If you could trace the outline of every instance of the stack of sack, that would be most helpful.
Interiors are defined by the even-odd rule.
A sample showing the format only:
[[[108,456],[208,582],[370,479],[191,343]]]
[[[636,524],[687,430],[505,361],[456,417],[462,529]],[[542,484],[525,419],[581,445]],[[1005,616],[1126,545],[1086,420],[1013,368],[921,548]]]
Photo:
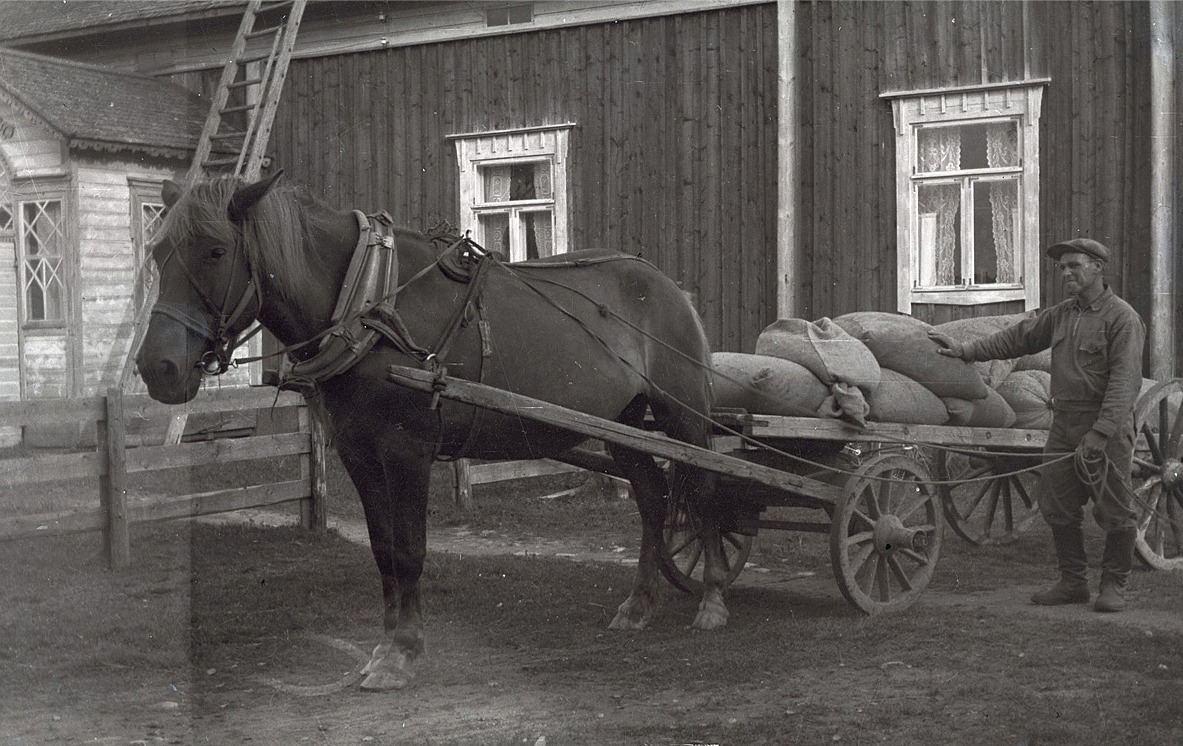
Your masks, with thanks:
[[[812,322],[796,319],[781,319],[768,326],[757,339],[755,354],[715,353],[713,357],[716,406],[772,415],[838,417],[864,423],[868,420],[894,423],[1049,429],[1052,416],[1050,389],[1050,350],[1016,359],[969,363],[937,353],[938,345],[927,336],[932,328],[963,342],[988,336],[1033,314],[1025,313],[964,319],[933,326],[912,317],[884,312],[858,312]],[[1144,379],[1141,394],[1157,382]]]

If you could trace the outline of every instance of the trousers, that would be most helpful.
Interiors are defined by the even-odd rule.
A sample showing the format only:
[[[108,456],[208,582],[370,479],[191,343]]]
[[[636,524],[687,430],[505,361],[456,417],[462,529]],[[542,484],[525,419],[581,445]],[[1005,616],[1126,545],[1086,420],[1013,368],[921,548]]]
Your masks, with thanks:
[[[1130,474],[1135,436],[1132,413],[1127,426],[1109,438],[1105,451],[1109,463],[1105,476],[1104,488],[1096,495],[1092,486],[1078,473],[1075,459],[1053,460],[1066,452],[1075,451],[1098,417],[1098,411],[1064,411],[1056,410],[1044,450],[1045,460],[1041,473],[1039,497],[1041,514],[1050,526],[1057,527],[1079,524],[1083,521],[1084,506],[1091,500],[1093,517],[1105,532],[1135,529],[1136,523]],[[1095,467],[1100,470],[1104,461]]]

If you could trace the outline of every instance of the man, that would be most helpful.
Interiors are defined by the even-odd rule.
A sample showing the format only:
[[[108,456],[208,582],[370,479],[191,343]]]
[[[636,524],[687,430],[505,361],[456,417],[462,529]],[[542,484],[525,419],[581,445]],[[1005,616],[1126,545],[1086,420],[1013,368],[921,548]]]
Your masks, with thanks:
[[[1045,605],[1088,603],[1090,596],[1083,533],[1083,506],[1093,498],[1093,516],[1106,534],[1096,611],[1117,612],[1125,607],[1125,593],[1132,567],[1136,530],[1130,479],[1134,438],[1133,408],[1140,391],[1145,327],[1136,310],[1113,293],[1103,278],[1112,254],[1105,245],[1084,237],[1052,245],[1046,253],[1055,260],[1069,298],[1035,316],[985,338],[963,343],[933,329],[929,336],[941,345],[938,353],[971,361],[1013,358],[1051,348],[1051,388],[1053,419],[1047,440],[1040,494],[1040,510],[1051,529],[1061,577],[1056,584],[1031,596],[1034,603]],[[1098,493],[1078,474],[1076,459],[1055,458],[1073,450],[1093,474],[1106,474]]]

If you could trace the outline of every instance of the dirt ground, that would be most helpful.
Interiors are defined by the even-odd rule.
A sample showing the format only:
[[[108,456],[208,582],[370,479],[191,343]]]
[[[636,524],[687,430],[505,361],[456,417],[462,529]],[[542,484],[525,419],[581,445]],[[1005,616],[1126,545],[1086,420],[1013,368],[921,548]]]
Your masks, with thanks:
[[[1078,622],[1134,630],[1140,637],[1183,639],[1183,613],[1139,608],[1102,616],[1085,607],[1046,609],[1030,605],[1028,586],[976,591],[929,588],[908,616],[955,619],[955,625],[980,624],[985,629],[1035,627],[1008,640],[964,630],[977,643],[943,647],[937,625],[929,654],[891,646],[891,640],[855,641],[868,630],[852,616],[823,563],[815,569],[747,567],[732,590],[735,638],[688,631],[696,600],[672,592],[650,631],[616,634],[605,630],[622,587],[588,590],[586,607],[566,612],[589,618],[577,649],[533,642],[527,628],[520,646],[503,644],[447,617],[433,617],[428,633],[429,648],[412,691],[364,695],[355,686],[379,628],[373,617],[332,636],[294,626],[275,646],[213,667],[191,666],[186,675],[167,674],[168,667],[124,664],[103,657],[62,681],[17,670],[0,648],[0,674],[30,674],[30,691],[0,706],[0,742],[7,744],[457,744],[551,746],[562,744],[721,744],[954,742],[959,743],[1075,743],[1046,723],[1031,725],[1032,716],[1081,718],[1064,704],[1082,701],[1096,713],[1099,742],[1121,742],[1123,730],[1113,730],[1092,680],[1065,681],[1040,673],[1034,710],[1028,688],[1012,702],[994,692],[981,698],[965,671],[976,665],[996,683],[1038,656],[1040,646],[1055,644],[1057,630]],[[608,583],[626,582],[636,554],[623,546],[575,544],[452,527],[433,530],[428,542],[432,552],[455,557],[512,556],[606,566]],[[820,643],[830,652],[784,673],[775,661],[736,657],[744,638],[762,641],[784,634],[779,649],[790,660],[796,652],[795,631],[833,627]],[[185,567],[175,567],[135,593],[184,598]],[[1139,743],[1178,743],[1183,736],[1183,717],[1177,709]],[[1144,678],[1150,698],[1180,675],[1146,660]],[[267,525],[289,523],[290,516],[242,511],[212,520]],[[340,518],[330,522],[340,536],[365,544],[364,526]],[[671,656],[684,663],[685,679],[667,676]],[[183,633],[175,642],[178,657],[190,656]],[[310,595],[309,605],[328,602]]]

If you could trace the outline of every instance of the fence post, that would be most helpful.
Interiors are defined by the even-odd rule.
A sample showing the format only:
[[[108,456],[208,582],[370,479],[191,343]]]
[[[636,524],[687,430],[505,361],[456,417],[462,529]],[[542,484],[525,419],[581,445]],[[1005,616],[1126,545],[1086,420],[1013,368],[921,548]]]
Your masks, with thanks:
[[[104,503],[106,518],[105,538],[110,567],[117,570],[130,565],[130,550],[127,509],[126,440],[123,395],[121,387],[111,387],[107,392],[105,422],[99,431],[105,430],[105,437],[99,438],[106,442],[106,476],[102,481],[101,498]]]
[[[453,478],[456,506],[462,510],[467,511],[473,508],[472,486],[469,460],[462,458],[453,461]]]
[[[326,456],[326,441],[323,427],[318,418],[313,415],[308,405],[300,407],[298,411],[299,430],[310,434],[310,451],[306,459],[301,459],[301,478],[309,483],[310,490],[309,498],[301,501],[301,524],[303,528],[318,531],[325,531],[327,527],[327,500],[328,494],[325,462]]]

